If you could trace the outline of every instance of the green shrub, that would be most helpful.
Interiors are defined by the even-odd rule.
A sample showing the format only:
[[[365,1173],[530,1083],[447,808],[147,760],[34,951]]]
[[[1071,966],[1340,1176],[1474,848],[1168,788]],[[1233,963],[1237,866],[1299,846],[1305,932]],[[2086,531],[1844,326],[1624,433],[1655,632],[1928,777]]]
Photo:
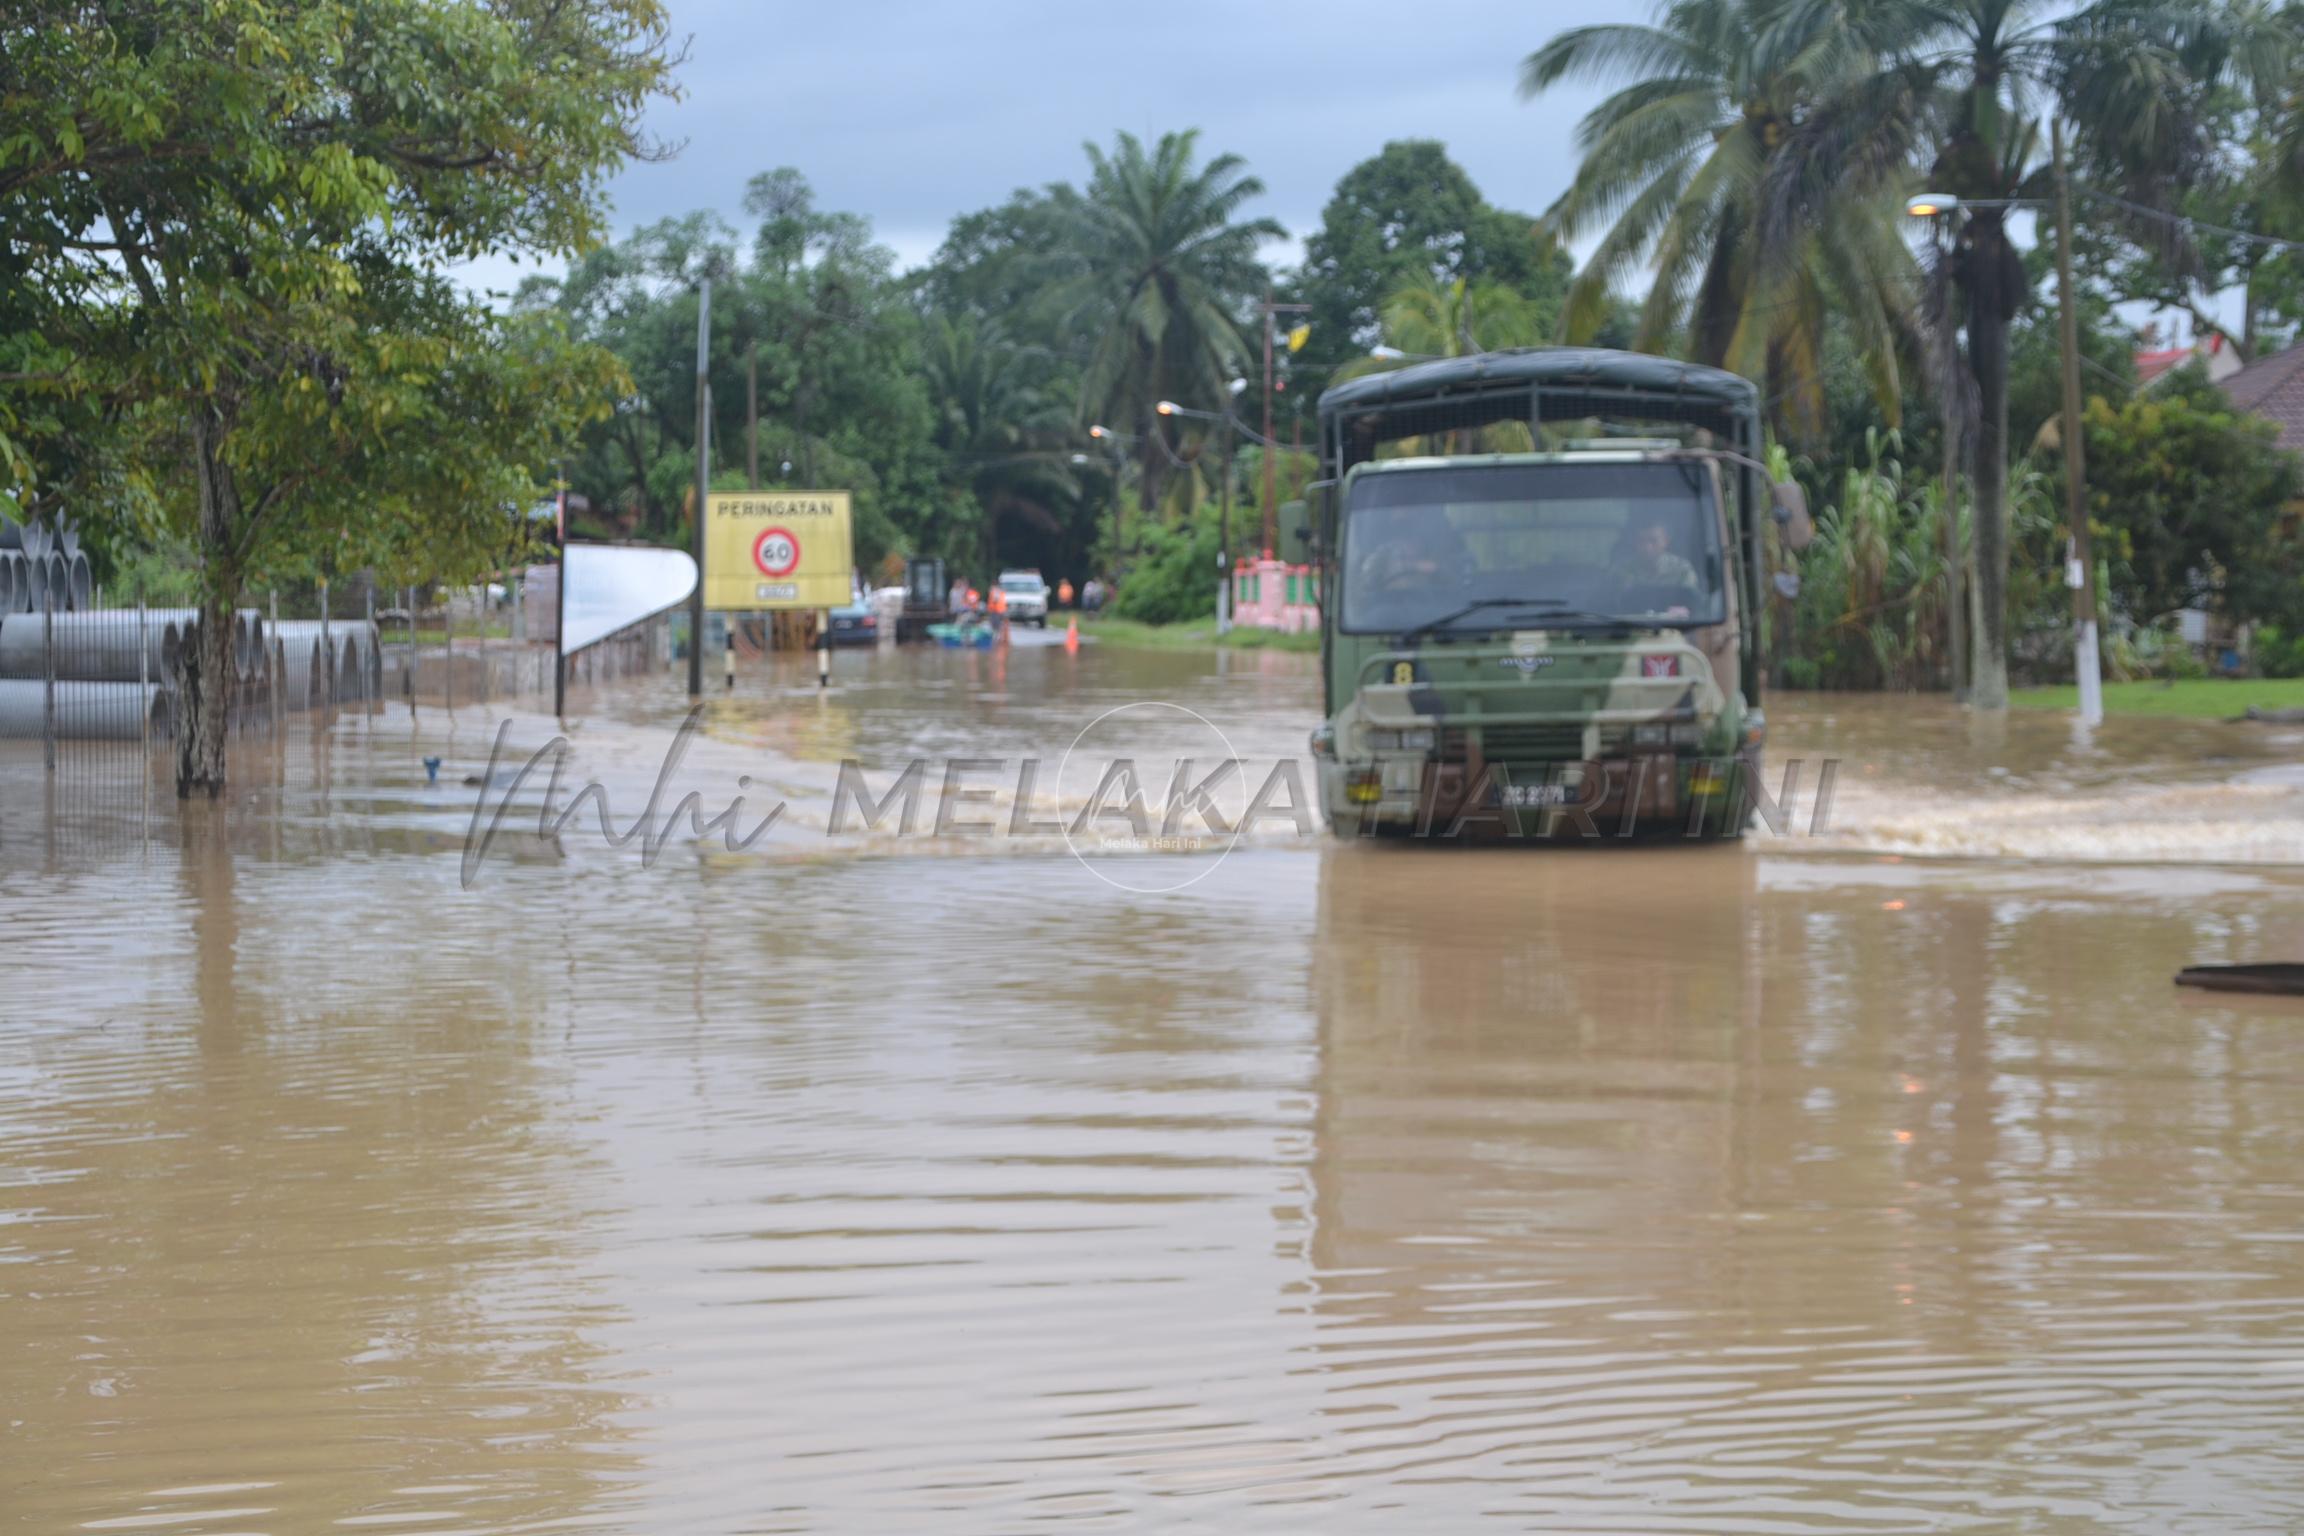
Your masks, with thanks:
[[[1220,534],[1216,510],[1204,506],[1195,518],[1179,525],[1150,529],[1143,534],[1138,559],[1120,585],[1111,610],[1118,616],[1148,623],[1163,624],[1215,618]]]
[[[2304,677],[2304,634],[2290,635],[2271,625],[2264,625],[2256,630],[2251,642],[2251,658],[2255,670],[2264,677],[2280,679]]]

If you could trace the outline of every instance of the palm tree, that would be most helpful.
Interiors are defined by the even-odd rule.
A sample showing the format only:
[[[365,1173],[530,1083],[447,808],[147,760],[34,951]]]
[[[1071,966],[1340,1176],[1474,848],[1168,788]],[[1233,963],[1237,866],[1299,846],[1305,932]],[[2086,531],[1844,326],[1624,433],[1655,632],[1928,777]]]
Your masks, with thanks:
[[[1506,284],[1475,282],[1460,277],[1448,282],[1427,273],[1391,292],[1380,311],[1384,337],[1388,345],[1413,355],[1451,357],[1542,343],[1543,315],[1537,303]]]
[[[1196,131],[1164,134],[1150,154],[1135,136],[1122,132],[1111,155],[1088,144],[1091,175],[1085,191],[1060,197],[1079,269],[1070,287],[1071,311],[1099,333],[1082,381],[1081,421],[1130,422],[1143,438],[1146,503],[1157,504],[1159,480],[1172,449],[1163,435],[1168,421],[1153,409],[1163,398],[1205,407],[1227,398],[1226,383],[1248,356],[1238,321],[1264,280],[1256,255],[1260,241],[1284,237],[1283,228],[1270,218],[1242,219],[1239,210],[1265,190],[1239,157],[1227,154],[1193,166]]]
[[[2230,76],[2269,74],[2291,51],[2276,15],[2246,3],[2211,8],[2197,0],[2095,0],[2075,10],[2061,0],[1872,0],[1848,6],[1868,49],[1886,62],[1869,76],[1849,78],[1800,125],[1766,209],[1808,201],[1841,178],[1916,153],[1929,188],[1972,203],[1931,287],[1943,311],[1934,320],[1948,418],[1974,413],[1966,436],[1974,445],[1975,643],[1969,699],[1977,708],[2002,709],[2007,703],[2008,471],[2007,382],[2011,323],[2027,297],[2024,268],[1998,201],[2041,194],[2039,112],[2056,112],[2068,125],[2078,163],[2135,207],[2161,207],[2214,150],[2202,126],[2206,90]],[[2150,221],[2139,231],[2182,260],[2178,228]],[[1964,361],[1949,342],[1955,327],[1966,330]]]
[[[1876,55],[1850,4],[1821,0],[1671,0],[1654,25],[1595,25],[1564,31],[1524,61],[1520,92],[1527,98],[1567,80],[1632,78],[1579,124],[1580,171],[1545,219],[1565,239],[1604,229],[1598,247],[1571,288],[1563,329],[1567,340],[1588,341],[1608,318],[1614,285],[1644,265],[1653,270],[1634,345],[1659,352],[1683,338],[1687,356],[1765,381],[1781,425],[1813,431],[1822,421],[1822,345],[1827,316],[1841,315],[1853,328],[1883,410],[1893,421],[1899,404],[1899,328],[1912,308],[1915,268],[1895,225],[1894,164],[1866,166],[1834,186],[1831,197],[1786,205],[1791,217],[1767,218],[1764,204],[1807,113],[1877,68]]]
[[[947,484],[975,504],[979,560],[989,569],[999,564],[999,528],[1006,517],[1021,517],[1053,532],[1061,526],[1058,509],[1078,500],[1079,489],[1062,446],[1068,425],[1066,409],[1039,386],[1048,369],[1045,355],[1011,342],[996,322],[932,315],[925,324],[923,364],[939,414],[933,438],[947,459]]]
[[[1380,308],[1381,333],[1388,352],[1352,360],[1334,371],[1335,383],[1433,358],[1453,358],[1509,348],[1541,345],[1548,329],[1543,305],[1507,285],[1457,278],[1449,281],[1425,272],[1392,290]],[[1467,429],[1454,435],[1459,451],[1524,451],[1533,448],[1533,438],[1525,423],[1503,421],[1482,429]],[[1443,440],[1411,436],[1385,450],[1407,456],[1436,451]]]

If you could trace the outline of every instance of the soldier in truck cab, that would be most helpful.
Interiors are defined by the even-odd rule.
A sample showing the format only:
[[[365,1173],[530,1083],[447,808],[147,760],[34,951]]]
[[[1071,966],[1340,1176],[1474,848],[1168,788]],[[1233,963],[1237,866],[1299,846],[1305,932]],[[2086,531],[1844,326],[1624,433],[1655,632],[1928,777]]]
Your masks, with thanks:
[[[1458,532],[1446,518],[1422,509],[1374,509],[1357,517],[1350,534],[1358,576],[1370,592],[1456,590],[1472,573],[1476,564]]]
[[[1626,586],[1650,597],[1652,607],[1671,616],[1685,616],[1702,591],[1695,569],[1689,561],[1673,551],[1670,529],[1662,519],[1649,519],[1635,526],[1630,551],[1623,563]],[[1675,600],[1659,601],[1667,591],[1676,595]]]

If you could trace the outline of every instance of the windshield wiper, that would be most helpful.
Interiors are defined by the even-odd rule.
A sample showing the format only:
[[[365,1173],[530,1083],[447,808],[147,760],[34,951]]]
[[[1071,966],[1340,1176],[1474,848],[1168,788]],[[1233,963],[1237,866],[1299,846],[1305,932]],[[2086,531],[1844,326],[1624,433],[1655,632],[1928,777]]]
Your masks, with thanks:
[[[1575,608],[1562,599],[1543,597],[1492,597],[1473,601],[1403,632],[1402,643],[1414,642],[1462,619],[1491,608],[1506,607],[1527,610],[1529,617],[1555,621],[1564,619],[1623,628],[1639,627],[1637,620]]]
[[[1462,619],[1491,608],[1508,607],[1527,609],[1545,609],[1558,606],[1554,600],[1511,597],[1490,597],[1472,601],[1403,632],[1402,643],[1416,641]]]

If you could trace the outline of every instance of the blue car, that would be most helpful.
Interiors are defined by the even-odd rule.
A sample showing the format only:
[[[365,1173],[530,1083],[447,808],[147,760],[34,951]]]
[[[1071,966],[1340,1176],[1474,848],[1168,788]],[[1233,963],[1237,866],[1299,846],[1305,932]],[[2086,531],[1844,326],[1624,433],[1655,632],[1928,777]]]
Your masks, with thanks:
[[[878,615],[870,604],[858,602],[830,610],[827,640],[830,645],[875,645],[879,637]]]

